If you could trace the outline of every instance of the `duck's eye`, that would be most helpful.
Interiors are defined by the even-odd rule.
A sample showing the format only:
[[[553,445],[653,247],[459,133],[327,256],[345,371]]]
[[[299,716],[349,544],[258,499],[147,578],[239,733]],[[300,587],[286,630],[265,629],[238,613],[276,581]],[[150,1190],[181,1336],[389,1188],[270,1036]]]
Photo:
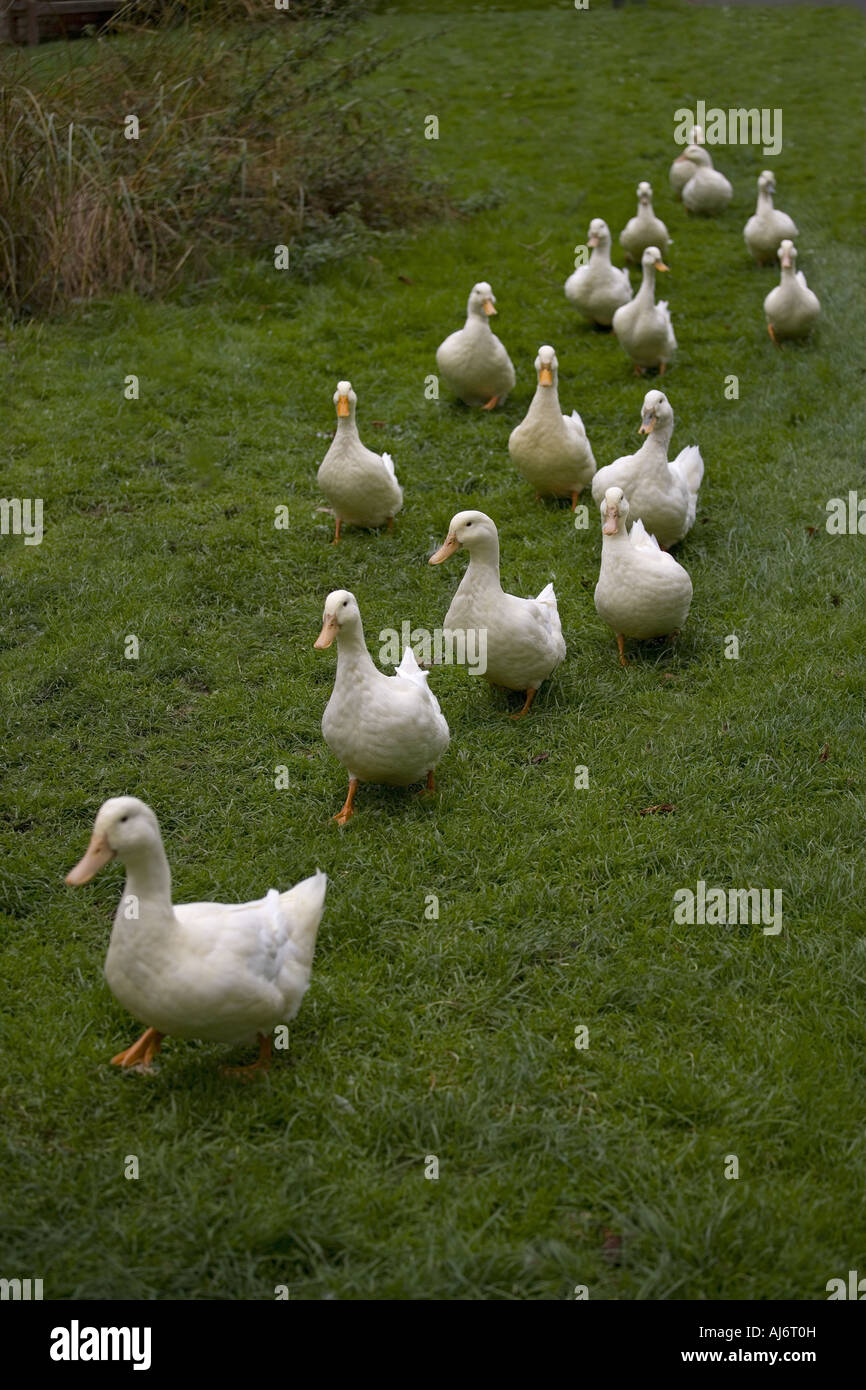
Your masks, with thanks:
[[[126,822],[129,818],[128,814],[124,815],[120,818],[121,822],[121,823]]]
[[[345,601],[344,600],[342,606],[344,607],[348,606],[348,600]]]
[[[470,521],[466,523],[467,528],[471,526],[473,523]]]

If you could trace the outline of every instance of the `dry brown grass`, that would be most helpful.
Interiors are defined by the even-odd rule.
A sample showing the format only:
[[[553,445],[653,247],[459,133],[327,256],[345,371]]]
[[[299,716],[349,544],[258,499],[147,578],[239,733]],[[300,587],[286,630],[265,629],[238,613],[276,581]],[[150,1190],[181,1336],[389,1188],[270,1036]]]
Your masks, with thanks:
[[[410,221],[435,201],[418,183],[377,113],[353,97],[353,86],[384,59],[380,45],[363,39],[356,6],[341,6],[335,13],[327,0],[302,19],[281,25],[178,23],[174,7],[157,26],[128,10],[98,44],[92,63],[72,62],[63,74],[36,86],[25,55],[9,55],[0,94],[0,297],[14,314],[50,312],[78,300],[122,289],[154,294],[211,264],[214,247],[240,246],[256,252],[280,242],[309,247],[348,221],[379,229]],[[140,120],[140,139],[124,138],[124,117],[133,112]],[[230,0],[229,15],[244,11],[243,0]],[[334,45],[352,27],[352,43]]]

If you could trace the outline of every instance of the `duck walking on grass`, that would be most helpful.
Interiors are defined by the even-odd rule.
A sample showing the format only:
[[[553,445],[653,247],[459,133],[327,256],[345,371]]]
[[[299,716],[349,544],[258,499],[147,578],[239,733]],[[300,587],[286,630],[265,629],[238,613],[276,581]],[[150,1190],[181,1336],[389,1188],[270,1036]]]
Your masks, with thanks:
[[[785,213],[774,208],[773,195],[777,189],[773,173],[765,170],[758,176],[758,190],[756,211],[748,220],[744,228],[744,238],[751,254],[759,264],[774,264],[779,246],[783,240],[798,237],[798,230],[792,219]]]
[[[666,226],[654,213],[652,202],[652,186],[643,180],[637,187],[638,206],[636,216],[630,219],[620,235],[620,243],[631,261],[639,261],[645,249],[650,246],[657,246],[663,255],[667,253],[670,243],[670,237]]]
[[[688,615],[692,597],[692,582],[686,570],[671,556],[661,550],[655,537],[648,533],[639,518],[627,531],[629,503],[620,487],[609,487],[601,501],[603,542],[599,579],[594,594],[595,606],[600,617],[616,634],[621,666],[626,666],[625,639],[629,637],[644,639],[673,635],[681,629]]]
[[[135,797],[125,796],[106,801],[98,812],[87,852],[65,878],[68,885],[84,885],[116,857],[126,864],[126,885],[115,916],[105,967],[106,982],[119,1003],[148,1027],[135,1043],[111,1059],[116,1066],[147,1072],[166,1035],[235,1045],[259,1040],[259,1058],[249,1067],[226,1069],[243,1076],[265,1069],[270,1064],[272,1031],[295,1018],[309,984],[317,932],[323,912],[327,878],[319,871],[282,894],[273,889],[261,900],[234,905],[208,902],[172,905],[170,871],[156,816],[149,806]]]
[[[693,168],[678,155],[671,164],[669,172],[670,185],[675,197],[681,198],[683,188],[694,172]],[[689,144],[703,149],[704,136],[702,126],[694,125],[691,129]],[[708,152],[704,149],[704,153],[709,167],[713,168],[713,161]]]
[[[708,216],[717,215],[726,208],[733,194],[732,186],[726,177],[714,167],[712,159],[702,146],[693,144],[688,146],[675,163],[682,163],[688,175],[681,192],[682,202],[688,211]]]
[[[518,719],[527,714],[543,681],[551,675],[566,653],[553,585],[548,583],[536,599],[525,599],[505,593],[500,583],[498,530],[490,517],[480,511],[464,511],[453,516],[445,542],[429,559],[431,566],[440,564],[464,546],[469,552],[469,563],[443,622],[444,630],[485,633],[486,650],[486,678],[490,683],[526,693],[524,705],[511,719]]]
[[[587,242],[590,252],[589,262],[578,267],[566,280],[564,288],[566,297],[575,304],[584,317],[603,327],[609,327],[617,310],[632,299],[632,288],[627,271],[613,266],[611,262],[611,235],[607,224],[602,218],[593,218],[589,225]]]
[[[376,668],[367,649],[357,600],[350,591],[338,590],[329,594],[325,602],[322,628],[314,647],[324,650],[337,641],[337,670],[333,691],[322,719],[323,736],[329,748],[349,774],[349,786],[345,804],[333,818],[343,827],[354,813],[354,801],[360,781],[405,787],[425,780],[428,791],[434,791],[434,770],[450,743],[449,728],[435,697],[428,687],[428,674],[420,668],[411,647],[406,648],[395,675],[387,676]]]
[[[657,367],[662,375],[677,347],[667,302],[655,302],[655,270],[668,271],[658,248],[650,245],[641,257],[643,275],[641,287],[633,300],[617,310],[613,317],[613,330],[619,342],[634,364],[635,374],[642,375],[647,367]]]
[[[786,239],[782,241],[778,251],[781,268],[780,284],[768,293],[764,301],[764,310],[767,320],[769,335],[778,348],[781,340],[806,337],[820,313],[821,306],[817,296],[809,289],[803,272],[796,269],[797,251],[792,242]]]
[[[453,333],[440,344],[436,354],[437,367],[446,384],[466,405],[491,410],[498,404],[503,404],[515,383],[515,372],[507,352],[498,337],[492,331],[489,319],[497,313],[493,292],[489,282],[479,282],[473,287],[468,300],[466,321],[463,328]]]
[[[343,522],[369,528],[378,527],[387,522],[389,529],[403,504],[403,492],[397,480],[393,462],[389,453],[379,455],[362,445],[355,419],[357,397],[349,381],[340,381],[333,397],[337,415],[337,432],[318,470],[317,479],[319,487],[334,510],[336,521],[334,543],[339,542]]]
[[[558,394],[558,362],[554,349],[547,344],[539,348],[535,363],[538,386],[525,418],[512,432],[509,438],[509,453],[520,471],[536,489],[536,496],[570,497],[574,510],[580,492],[590,481],[597,466],[579,413],[575,409],[569,417],[561,412]]]
[[[639,433],[647,436],[643,445],[635,454],[621,457],[597,472],[592,483],[593,498],[600,506],[609,487],[621,487],[630,499],[630,514],[633,521],[639,517],[665,550],[682,539],[694,524],[699,490],[703,476],[704,465],[698,446],[689,446],[671,461],[667,458],[674,425],[673,409],[664,393],[653,389],[644,398]]]

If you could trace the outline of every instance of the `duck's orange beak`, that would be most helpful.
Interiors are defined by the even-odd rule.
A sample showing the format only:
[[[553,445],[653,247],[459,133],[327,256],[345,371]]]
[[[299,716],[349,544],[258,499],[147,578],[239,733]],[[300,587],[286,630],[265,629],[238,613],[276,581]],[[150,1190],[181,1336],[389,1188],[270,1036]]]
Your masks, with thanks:
[[[655,416],[648,416],[643,418],[638,430],[639,434],[646,434],[648,435],[653,432],[657,422]]]
[[[328,615],[324,620],[320,633],[314,644],[314,649],[327,649],[333,644],[338,632],[338,625],[336,617],[332,615]]]
[[[617,509],[608,509],[603,525],[603,534],[608,535],[612,535],[616,534],[617,530],[619,514]]]
[[[484,301],[483,308],[485,313],[488,317],[498,314],[492,300],[488,298],[488,299]]]
[[[549,366],[542,366],[539,372],[538,381],[540,386],[551,386],[553,382],[552,372]]]
[[[341,418],[348,417],[350,412],[349,407],[349,400],[347,396],[339,396],[337,404],[337,416]]]
[[[655,262],[655,268],[666,273],[669,269],[663,261],[660,260]]]
[[[115,852],[109,845],[104,836],[94,833],[83,857],[67,875],[64,882],[71,886],[80,886],[90,882],[100,870],[115,858]]]
[[[460,548],[460,542],[450,532],[445,541],[439,549],[430,557],[429,562],[432,565],[439,564],[446,560]]]

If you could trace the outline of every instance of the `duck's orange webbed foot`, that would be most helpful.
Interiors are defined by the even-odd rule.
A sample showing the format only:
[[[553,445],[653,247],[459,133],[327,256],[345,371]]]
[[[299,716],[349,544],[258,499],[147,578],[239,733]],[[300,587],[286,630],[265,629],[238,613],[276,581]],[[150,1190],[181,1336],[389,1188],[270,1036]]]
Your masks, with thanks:
[[[270,1036],[258,1034],[259,1046],[259,1055],[255,1062],[242,1066],[221,1068],[222,1074],[236,1077],[243,1080],[253,1080],[259,1073],[267,1072],[271,1064],[272,1056],[272,1044]]]
[[[112,1064],[142,1072],[149,1072],[154,1058],[160,1050],[162,1041],[165,1035],[154,1028],[148,1028],[135,1043],[112,1058]]]

